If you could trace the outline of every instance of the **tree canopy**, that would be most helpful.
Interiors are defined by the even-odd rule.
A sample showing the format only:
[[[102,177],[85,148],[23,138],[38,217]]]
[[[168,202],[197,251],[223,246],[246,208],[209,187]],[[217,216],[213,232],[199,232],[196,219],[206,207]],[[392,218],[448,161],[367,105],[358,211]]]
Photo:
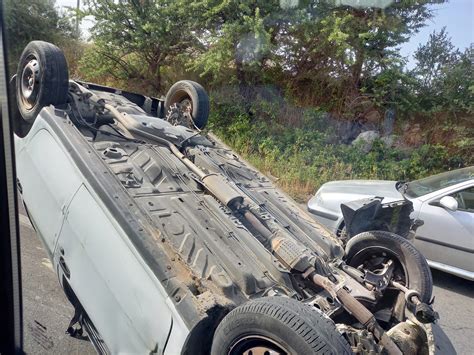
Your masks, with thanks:
[[[404,68],[406,58],[400,57],[399,48],[433,16],[431,5],[446,0],[397,1],[384,8],[343,6],[341,2],[310,0],[301,1],[255,0],[232,1],[228,0],[134,0],[114,2],[107,0],[86,0],[82,16],[93,16],[95,20],[91,35],[94,45],[81,60],[82,73],[89,78],[126,83],[150,94],[159,94],[176,79],[184,77],[200,77],[208,86],[225,85],[238,85],[241,89],[270,84],[288,93],[300,104],[317,106],[342,115],[364,96],[379,106],[400,102],[400,109],[415,107],[405,104],[409,87],[428,94],[426,87],[435,85],[431,77],[440,78],[435,71],[445,67],[444,61],[462,62],[460,53],[454,53],[444,31],[430,42],[440,49],[447,51],[449,58],[441,58],[429,44],[417,51],[418,70],[412,73]],[[440,68],[431,67],[435,61]],[[434,56],[425,55],[430,50]],[[414,86],[412,80],[417,80],[418,84]]]
[[[9,59],[9,67],[10,73],[16,72],[16,63],[23,49],[30,41],[37,40],[47,41],[59,45],[64,44],[67,40],[71,41],[78,38],[70,19],[64,14],[59,13],[55,5],[55,0],[6,0],[4,3],[5,15],[4,13],[5,22],[6,36]]]

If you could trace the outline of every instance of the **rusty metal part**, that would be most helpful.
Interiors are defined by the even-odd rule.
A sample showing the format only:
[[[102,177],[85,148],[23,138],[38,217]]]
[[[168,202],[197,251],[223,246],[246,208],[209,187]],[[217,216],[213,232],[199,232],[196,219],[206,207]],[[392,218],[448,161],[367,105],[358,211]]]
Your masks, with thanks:
[[[104,108],[110,111],[114,116],[117,120],[120,128],[123,132],[124,136],[130,139],[134,139],[134,137],[130,132],[127,127],[126,122],[124,122],[124,119],[122,114],[113,106],[109,104],[104,104]]]
[[[422,323],[431,323],[439,318],[439,314],[433,310],[431,306],[428,304],[421,302],[420,298],[421,298],[420,294],[418,291],[406,288],[405,286],[395,281],[390,282],[394,287],[398,289],[404,293],[406,302],[414,306],[413,312],[417,320]]]
[[[243,214],[244,218],[267,240],[271,239],[273,235],[271,231],[263,225],[257,217],[249,210],[245,210]]]
[[[374,272],[367,270],[365,272],[364,281],[374,286],[377,291],[382,292],[389,284],[390,286],[390,281],[392,277],[394,266],[393,260],[389,259],[384,265],[382,269]]]
[[[352,350],[355,354],[362,355],[372,355],[381,353],[381,347],[375,340],[373,334],[365,329],[357,329],[347,325],[343,324],[337,324],[336,326],[339,332],[344,334],[352,348]]]
[[[421,303],[420,297],[421,297],[420,293],[418,291],[411,289],[409,289],[400,283],[395,281],[391,281],[392,286],[393,286],[401,291],[405,294],[405,300],[409,303],[415,304],[416,305]]]
[[[169,122],[170,124],[175,125],[181,125],[190,128],[194,128],[194,123],[192,115],[192,101],[186,99],[180,102],[172,104],[169,109],[166,115],[165,120]]]
[[[343,271],[339,270],[338,272],[339,276],[338,278],[343,280],[345,289],[350,292],[350,294],[359,300],[363,300],[367,302],[373,303],[377,303],[377,293],[372,290],[368,289],[365,285],[360,283],[355,279],[350,276]]]
[[[312,263],[310,262],[311,254],[308,249],[295,242],[291,239],[287,238],[284,236],[274,236],[271,240],[271,248],[274,254],[277,258],[288,270],[292,271],[296,271],[303,274],[309,270],[312,266]]]
[[[241,193],[232,187],[227,179],[223,175],[214,173],[212,174],[208,174],[201,178],[202,183],[210,193],[216,197],[220,201],[225,205],[230,208],[234,208],[234,206],[241,205],[243,202],[243,197]]]
[[[428,353],[427,346],[427,337],[425,331],[418,325],[409,321],[399,323],[390,329],[387,333],[393,340],[404,354],[419,354]]]
[[[335,315],[340,313],[340,311],[343,307],[338,300],[332,297],[326,292],[323,291],[315,295],[313,299],[309,301],[305,302],[307,304],[318,309],[331,318]]]
[[[401,355],[402,353],[395,343],[391,339],[377,322],[373,314],[361,303],[356,299],[341,285],[337,285],[330,281],[327,277],[314,273],[312,276],[312,281],[317,285],[327,290],[332,295],[338,298],[342,305],[365,327],[374,334],[374,335],[389,354],[394,354]]]

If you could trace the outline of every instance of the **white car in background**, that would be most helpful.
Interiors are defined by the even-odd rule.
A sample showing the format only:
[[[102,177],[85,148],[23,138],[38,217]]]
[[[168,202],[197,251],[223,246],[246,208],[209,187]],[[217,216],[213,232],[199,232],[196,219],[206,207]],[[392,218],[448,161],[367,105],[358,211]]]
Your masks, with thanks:
[[[444,271],[469,280],[474,280],[474,166],[455,170],[406,183],[391,181],[362,180],[335,181],[324,184],[308,202],[308,211],[314,214],[317,220],[339,235],[344,231],[344,220],[341,208],[341,204],[364,198],[379,196],[384,198],[384,203],[407,199],[413,203],[412,219],[420,220],[424,223],[417,228],[414,239],[414,244],[423,254],[431,267]]]

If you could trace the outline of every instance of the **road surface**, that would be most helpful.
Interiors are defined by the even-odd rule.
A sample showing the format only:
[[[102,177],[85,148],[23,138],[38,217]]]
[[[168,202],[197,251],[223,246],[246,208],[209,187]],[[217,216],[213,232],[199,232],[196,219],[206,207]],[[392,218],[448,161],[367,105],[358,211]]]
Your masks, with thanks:
[[[21,269],[23,304],[23,316],[24,350],[26,354],[96,354],[95,350],[88,341],[73,338],[66,334],[65,331],[74,312],[72,307],[64,295],[45,250],[25,214],[20,201],[20,214],[19,218],[20,226]]]

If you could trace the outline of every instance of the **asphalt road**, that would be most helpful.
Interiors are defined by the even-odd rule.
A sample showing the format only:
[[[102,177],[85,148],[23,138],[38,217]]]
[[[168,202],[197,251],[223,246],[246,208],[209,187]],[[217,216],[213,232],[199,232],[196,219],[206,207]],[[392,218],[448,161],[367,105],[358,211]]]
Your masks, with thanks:
[[[436,310],[440,315],[439,324],[448,336],[453,344],[458,354],[466,355],[474,353],[474,282],[465,280],[448,274],[443,272],[432,269],[434,288],[433,292],[435,297],[435,301],[434,305]]]
[[[73,309],[65,297],[48,258],[47,254],[25,215],[25,211],[20,210],[20,226],[23,304],[24,330],[24,349],[27,354],[62,354],[66,353],[87,354],[96,353],[89,342],[72,338],[64,333],[73,314]],[[440,314],[439,323],[452,342],[458,354],[472,354],[474,341],[474,283],[440,272],[433,270],[435,304],[435,308]]]
[[[88,341],[70,337],[65,331],[74,312],[73,308],[65,297],[47,254],[43,246],[25,215],[20,202],[20,234],[23,307],[24,351],[28,354],[96,354],[95,350]]]

